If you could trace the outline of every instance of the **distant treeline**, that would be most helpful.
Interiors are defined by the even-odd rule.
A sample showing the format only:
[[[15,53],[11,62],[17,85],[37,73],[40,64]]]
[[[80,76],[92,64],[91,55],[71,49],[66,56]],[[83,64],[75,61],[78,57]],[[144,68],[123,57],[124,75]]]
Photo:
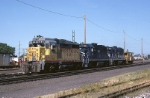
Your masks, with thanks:
[[[0,54],[14,54],[15,52],[15,47],[8,46],[8,45],[4,43],[0,43]]]

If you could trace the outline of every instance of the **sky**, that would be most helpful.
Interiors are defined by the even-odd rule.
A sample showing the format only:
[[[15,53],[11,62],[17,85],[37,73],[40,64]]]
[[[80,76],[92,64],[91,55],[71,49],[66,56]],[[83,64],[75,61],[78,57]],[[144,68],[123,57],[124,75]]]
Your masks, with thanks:
[[[125,44],[126,50],[133,52],[135,54],[141,54],[142,48],[142,37],[143,39],[143,54],[150,54],[150,36],[149,38],[150,32],[150,0],[0,0],[0,42],[16,48],[16,55],[18,55],[19,49],[19,40],[20,42],[20,52],[23,53],[23,49],[25,49],[28,47],[28,43],[32,40],[34,36],[41,35],[47,38],[55,38],[64,39],[72,41],[72,31],[75,30],[75,41],[79,43],[84,42],[84,15],[86,15],[86,43],[97,43],[101,45],[110,46],[115,46],[124,48],[124,34],[123,29],[125,32]]]

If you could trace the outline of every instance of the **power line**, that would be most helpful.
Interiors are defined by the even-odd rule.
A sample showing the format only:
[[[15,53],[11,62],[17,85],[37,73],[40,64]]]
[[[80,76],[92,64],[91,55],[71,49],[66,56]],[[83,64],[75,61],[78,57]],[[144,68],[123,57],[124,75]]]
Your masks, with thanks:
[[[150,43],[148,43],[143,40],[143,42],[147,44],[148,45],[150,45]]]
[[[88,21],[100,28],[110,32],[117,33],[122,33],[120,32],[116,32],[105,28],[101,26],[100,26],[87,18],[86,18]],[[134,38],[129,35],[130,34],[125,33],[126,35],[132,39],[136,40],[137,41],[141,41],[139,40]],[[150,45],[150,44],[144,41],[146,43]],[[123,31],[123,33],[124,33],[124,32]]]
[[[141,41],[132,37],[126,33],[127,36],[137,41]]]
[[[107,31],[115,33],[121,33],[119,32],[115,32],[111,30],[105,28],[101,26],[100,26],[87,18],[86,17],[87,20],[96,26]]]
[[[22,3],[29,6],[42,10],[48,12],[55,14],[57,14],[62,16],[71,17],[78,18],[82,18],[84,17],[80,17],[71,15],[67,15],[60,13],[52,11],[46,9],[40,8],[42,7],[35,6],[31,4],[29,4],[25,2],[19,0],[15,0],[18,1],[20,3]],[[117,33],[119,32],[115,32],[113,31],[100,26],[90,20],[86,18],[86,20],[87,20],[93,24],[97,26],[98,26],[98,27],[111,32]]]
[[[132,37],[126,33],[127,36],[137,41],[142,41],[137,39],[136,39]],[[150,45],[150,43],[148,43],[143,40],[143,42],[149,45]]]
[[[84,18],[82,17],[70,15],[68,15],[56,12],[45,9],[37,6],[35,6],[31,4],[18,0],[15,0],[18,2],[26,5],[31,7],[36,8],[40,10],[48,12],[59,15],[67,17],[78,18]],[[86,20],[90,22],[96,26],[104,30],[115,33],[123,33],[121,32],[116,32],[109,29],[103,28],[105,27],[100,26],[89,19],[87,17]],[[138,40],[132,37],[128,34],[126,33],[127,36],[137,41],[141,41],[139,40]],[[150,45],[150,44],[144,41],[142,42],[144,42],[149,45]]]
[[[18,0],[16,0],[17,2],[22,3],[29,6],[42,10],[48,12],[55,14],[57,14],[62,16],[71,17],[78,18],[82,18],[84,17],[80,17],[71,15],[67,15],[60,13],[52,11],[46,9],[40,8],[42,7],[35,6],[31,4],[29,4],[25,2]]]
[[[80,18],[85,18],[83,17],[75,16],[71,15],[67,15],[60,13],[48,10],[37,6],[35,6],[31,4],[29,4],[25,2],[19,0],[15,0],[18,1],[20,3],[22,3],[29,6],[42,10],[48,12],[55,14],[57,14],[63,16],[69,17]],[[117,33],[121,33],[119,32],[115,32],[111,30],[105,28],[101,26],[100,26],[89,19],[87,17],[86,20],[87,20],[98,27],[102,29],[106,30],[110,32]]]

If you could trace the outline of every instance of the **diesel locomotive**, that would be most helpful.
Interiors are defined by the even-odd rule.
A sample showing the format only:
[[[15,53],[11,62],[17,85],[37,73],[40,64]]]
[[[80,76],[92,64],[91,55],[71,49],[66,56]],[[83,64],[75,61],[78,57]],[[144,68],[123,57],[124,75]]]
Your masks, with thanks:
[[[23,57],[25,62],[22,63],[23,70],[25,73],[32,72],[52,72],[56,70],[71,69],[78,69],[94,67],[98,67],[115,65],[122,64],[126,64],[126,60],[127,61],[124,56],[124,51],[122,48],[115,46],[111,47],[102,45],[98,45],[97,43],[92,43],[88,44],[73,42],[64,39],[50,38],[46,38],[40,35],[39,35],[35,37],[30,41],[29,42],[29,46],[27,49],[27,55]]]

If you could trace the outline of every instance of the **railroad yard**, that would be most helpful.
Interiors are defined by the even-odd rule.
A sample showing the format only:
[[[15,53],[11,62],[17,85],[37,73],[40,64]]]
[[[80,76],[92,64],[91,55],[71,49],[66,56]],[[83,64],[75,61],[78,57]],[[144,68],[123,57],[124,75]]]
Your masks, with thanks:
[[[75,73],[75,72],[68,76],[64,74],[64,75],[59,76],[50,78],[49,80],[48,77],[45,79],[39,79],[35,81],[35,80],[28,81],[26,82],[24,81],[25,79],[21,82],[17,83],[9,84],[0,85],[0,97],[7,98],[11,97],[14,98],[33,98],[33,97],[45,95],[55,93],[59,91],[65,90],[69,89],[74,88],[85,85],[92,83],[98,82],[106,78],[107,78],[119,75],[130,72],[134,72],[139,70],[150,69],[150,64],[142,65],[143,64],[136,66],[132,67],[120,68],[116,68],[110,69],[95,71],[96,72],[91,72],[85,71],[88,73],[82,72],[78,73],[80,74]],[[19,72],[21,70],[16,70],[16,72]],[[11,70],[9,73],[8,71],[6,72],[10,74]],[[11,71],[14,72],[14,71],[15,70]]]
[[[0,0],[1,18],[2,21],[0,25],[0,47],[0,98],[150,98],[150,51],[149,34],[150,1],[126,1],[117,1],[94,0],[96,1],[88,0],[73,0],[75,1],[65,0],[61,1],[55,0],[46,0],[42,1],[38,0]]]

